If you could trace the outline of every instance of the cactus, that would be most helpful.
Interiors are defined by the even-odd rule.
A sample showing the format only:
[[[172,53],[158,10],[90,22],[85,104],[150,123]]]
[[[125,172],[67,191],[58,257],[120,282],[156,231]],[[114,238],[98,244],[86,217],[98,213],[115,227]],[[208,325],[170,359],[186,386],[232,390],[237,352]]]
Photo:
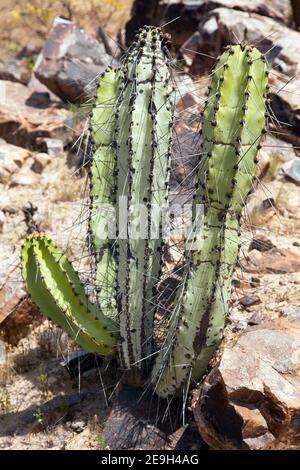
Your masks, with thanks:
[[[256,165],[256,157],[265,124],[267,72],[263,57],[257,49],[241,45],[228,47],[217,62],[203,113],[202,131],[203,139],[193,205],[193,231],[186,241],[185,255],[186,263],[181,284],[176,294],[173,311],[161,350],[156,352],[152,343],[156,302],[156,289],[163,262],[163,239],[161,213],[157,210],[168,206],[168,185],[172,137],[173,107],[168,56],[164,37],[158,28],[145,27],[138,34],[119,70],[110,68],[101,76],[91,119],[92,155],[90,170],[90,200],[89,233],[95,261],[95,285],[97,293],[97,305],[93,304],[87,296],[78,276],[67,259],[45,235],[35,234],[27,238],[22,249],[22,273],[33,300],[47,316],[59,325],[86,350],[105,355],[120,351],[122,368],[137,371],[140,376],[149,372],[150,364],[147,358],[156,355],[152,373],[148,375],[156,392],[163,398],[188,388],[190,379],[199,380],[204,373],[211,358],[222,338],[230,294],[232,273],[238,257],[240,220],[246,197],[251,188]],[[197,210],[198,203],[205,207],[200,229]],[[116,223],[115,235],[106,233],[109,223]],[[147,225],[141,227],[141,210],[145,210]]]
[[[122,353],[124,366],[130,368],[134,363],[139,369],[144,365],[141,361],[152,353],[153,322],[155,306],[153,299],[162,264],[162,235],[151,237],[153,230],[161,230],[157,209],[167,205],[172,118],[172,110],[170,76],[166,47],[164,43],[165,39],[159,29],[152,27],[146,27],[139,33],[122,66],[123,83],[116,113],[117,117],[115,138],[116,142],[116,156],[117,180],[116,184],[117,206],[117,233],[118,237],[117,250],[118,299],[120,312],[120,329],[123,340]],[[147,227],[138,226],[141,213],[146,208]],[[129,220],[120,221],[125,211]]]
[[[66,331],[69,335],[73,339],[88,352],[93,352],[103,355],[110,355],[116,350],[118,326],[103,315],[88,299],[78,276],[65,255],[61,254],[53,242],[43,234],[37,233],[29,236],[25,241],[21,250],[22,274],[28,291],[33,301],[43,313]]]
[[[95,103],[91,117],[92,154],[90,170],[90,196],[89,229],[90,240],[95,257],[95,284],[99,306],[103,313],[116,321],[118,317],[116,298],[116,262],[114,254],[114,240],[108,237],[109,221],[114,221],[113,205],[116,201],[115,194],[115,162],[116,154],[114,142],[114,135],[116,123],[115,114],[115,108],[119,96],[120,74],[116,69],[108,68],[100,78]]]
[[[199,163],[198,184],[194,199],[194,205],[201,203],[205,206],[201,228],[196,234],[190,251],[186,250],[187,266],[184,276],[184,288],[178,293],[177,302],[166,340],[157,358],[152,374],[156,392],[163,397],[172,394],[186,386],[191,375],[196,381],[203,375],[214,351],[221,341],[227,311],[231,285],[231,278],[238,254],[239,223],[245,199],[251,187],[256,165],[256,157],[265,124],[265,101],[267,90],[267,69],[263,58],[258,49],[240,45],[230,47],[223,53],[216,65],[204,111],[202,128],[203,140],[202,146],[203,158]]]

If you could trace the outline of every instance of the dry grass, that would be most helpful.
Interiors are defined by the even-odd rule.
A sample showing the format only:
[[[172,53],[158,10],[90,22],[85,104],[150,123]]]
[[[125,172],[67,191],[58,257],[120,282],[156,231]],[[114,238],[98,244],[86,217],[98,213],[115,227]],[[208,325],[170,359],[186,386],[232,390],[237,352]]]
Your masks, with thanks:
[[[108,35],[115,35],[117,31],[123,28],[130,14],[132,0],[86,0],[83,2],[78,0],[0,0],[0,45],[2,49],[2,57],[13,52],[17,52],[24,46],[30,43],[37,46],[42,46],[47,36],[54,18],[59,15],[67,17],[71,17],[88,33],[95,37],[97,32],[97,29],[100,25]]]

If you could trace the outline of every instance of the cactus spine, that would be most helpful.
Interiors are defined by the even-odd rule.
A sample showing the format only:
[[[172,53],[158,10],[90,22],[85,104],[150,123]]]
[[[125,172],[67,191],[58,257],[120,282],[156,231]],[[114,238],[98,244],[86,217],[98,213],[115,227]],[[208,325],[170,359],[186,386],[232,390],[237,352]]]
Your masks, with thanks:
[[[160,273],[162,258],[162,244],[161,225],[156,209],[167,205],[172,118],[170,75],[164,37],[158,28],[146,27],[139,33],[122,66],[123,85],[117,108],[116,138],[117,166],[118,177],[116,186],[118,213],[117,231],[118,237],[118,294],[120,314],[120,329],[123,340],[122,349],[124,366],[130,368],[134,363],[138,369],[144,365],[141,361],[152,353],[153,320],[155,307],[153,300],[156,284]],[[155,229],[159,231],[158,236],[152,234]],[[124,219],[124,213],[128,215],[128,221]]]
[[[43,234],[36,233],[28,237],[24,243],[21,251],[22,267],[22,275],[25,280],[27,289],[33,300],[43,313],[60,326],[80,345],[89,352],[96,352],[102,355],[112,354],[116,350],[118,326],[103,315],[88,299],[78,276],[64,254],[61,254],[53,242]]]
[[[194,205],[203,203],[204,207],[204,215],[200,229],[194,238],[191,251],[187,255],[187,268],[185,273],[184,288],[178,295],[177,313],[172,316],[169,333],[153,370],[152,379],[156,384],[155,391],[162,396],[168,396],[184,386],[191,376],[197,381],[205,371],[212,355],[222,338],[231,286],[231,278],[238,254],[239,223],[245,199],[251,187],[256,165],[256,157],[265,124],[267,81],[267,71],[263,58],[257,49],[241,45],[229,47],[220,58],[214,71],[209,94],[204,111],[202,128],[203,138],[202,149],[203,155],[198,176],[198,187],[195,194]]]

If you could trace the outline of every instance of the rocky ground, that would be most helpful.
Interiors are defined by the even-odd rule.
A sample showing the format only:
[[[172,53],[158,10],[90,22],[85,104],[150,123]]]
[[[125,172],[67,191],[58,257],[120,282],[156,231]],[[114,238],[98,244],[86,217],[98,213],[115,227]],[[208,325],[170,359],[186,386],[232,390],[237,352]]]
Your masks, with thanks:
[[[207,75],[213,59],[229,41],[244,40],[257,44],[267,55],[271,68],[272,116],[259,158],[256,189],[249,197],[243,220],[241,256],[234,277],[230,312],[224,342],[202,386],[194,391],[189,413],[190,428],[199,430],[202,440],[191,438],[193,448],[209,447],[231,449],[299,448],[300,442],[300,307],[300,111],[299,80],[300,34],[297,30],[289,1],[271,2],[267,1],[171,2],[144,2],[136,0],[136,11],[125,29],[128,42],[137,23],[164,24],[180,15],[187,29],[170,24],[167,28],[172,35],[181,70],[176,79],[180,90],[176,108],[181,115],[199,112],[207,84]],[[72,378],[62,363],[76,349],[65,335],[41,316],[27,297],[22,284],[19,265],[19,250],[23,239],[34,226],[50,235],[75,263],[87,285],[90,279],[89,257],[85,242],[87,207],[87,176],[84,167],[84,142],[79,138],[86,125],[87,108],[79,108],[81,101],[87,102],[93,92],[95,76],[109,63],[117,63],[119,55],[110,56],[104,46],[77,29],[73,23],[60,22],[54,26],[47,45],[37,58],[34,74],[24,72],[22,59],[13,57],[0,70],[0,239],[2,248],[0,258],[0,449],[100,449],[118,444],[109,439],[114,432],[116,408],[108,409],[106,400],[117,383],[113,377],[104,395],[100,366],[79,370]],[[182,160],[174,159],[172,178],[173,191],[184,180],[194,164],[189,143],[193,129],[186,122],[178,131]],[[180,446],[183,430],[166,440],[165,433],[151,428],[156,437],[156,446]],[[128,437],[123,447],[143,447],[141,440],[133,442]],[[133,428],[136,416],[128,410]],[[82,58],[82,46],[88,53]],[[107,418],[110,432],[105,430]]]

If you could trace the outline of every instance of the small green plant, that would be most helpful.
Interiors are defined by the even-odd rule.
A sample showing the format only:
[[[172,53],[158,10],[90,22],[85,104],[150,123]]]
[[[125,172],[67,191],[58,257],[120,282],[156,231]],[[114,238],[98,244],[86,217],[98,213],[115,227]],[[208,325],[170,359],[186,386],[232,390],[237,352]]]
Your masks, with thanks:
[[[164,263],[164,243],[161,220],[154,207],[168,207],[170,162],[173,134],[172,129],[174,112],[169,59],[165,35],[157,28],[145,27],[139,33],[119,70],[110,68],[101,76],[91,120],[92,152],[90,171],[90,202],[89,235],[94,254],[97,303],[91,302],[70,262],[44,234],[34,234],[27,238],[22,249],[22,272],[29,292],[41,311],[64,329],[85,350],[103,355],[118,354],[120,367],[129,372],[130,380],[151,384],[162,398],[187,391],[191,379],[200,380],[222,338],[230,295],[232,273],[238,257],[240,222],[243,208],[255,174],[257,153],[264,130],[268,81],[266,65],[263,57],[257,49],[242,45],[228,47],[220,57],[213,73],[202,121],[203,142],[199,157],[194,197],[192,230],[185,243],[185,266],[181,283],[178,287],[161,348],[157,351],[153,341],[155,312],[158,304],[157,289]],[[146,213],[147,227],[143,237],[138,215],[142,205]],[[205,210],[199,225],[197,208],[200,203]],[[110,232],[110,222],[116,220],[116,234]],[[139,237],[134,236],[139,227]]]
[[[39,407],[34,411],[33,415],[39,425],[43,425],[44,421],[44,417],[42,412],[40,408]]]
[[[37,380],[40,386],[42,393],[43,397],[45,398],[48,396],[49,392],[49,388],[48,377],[47,373],[40,373],[42,374],[38,375]]]

